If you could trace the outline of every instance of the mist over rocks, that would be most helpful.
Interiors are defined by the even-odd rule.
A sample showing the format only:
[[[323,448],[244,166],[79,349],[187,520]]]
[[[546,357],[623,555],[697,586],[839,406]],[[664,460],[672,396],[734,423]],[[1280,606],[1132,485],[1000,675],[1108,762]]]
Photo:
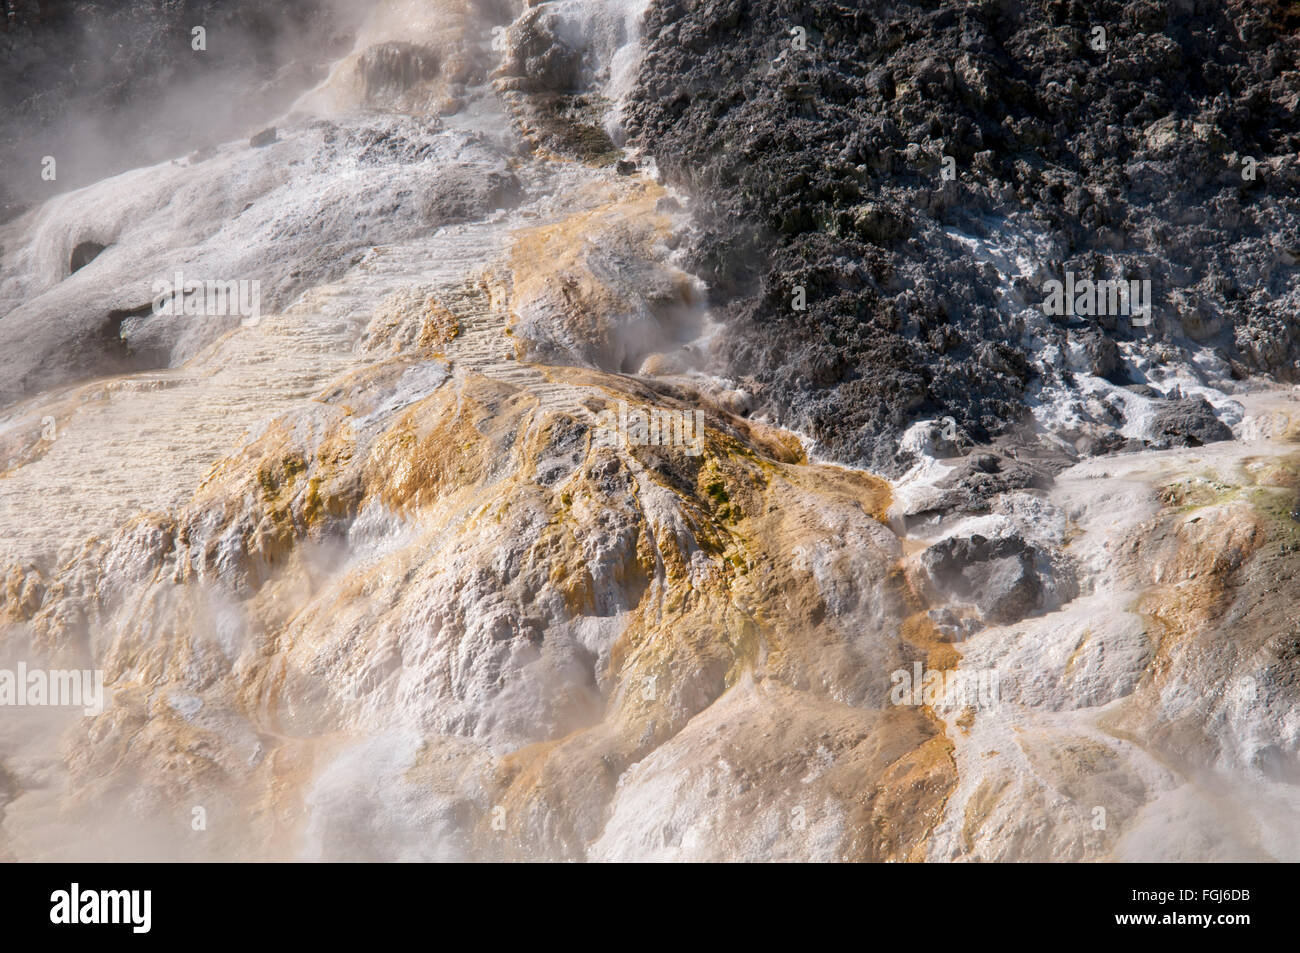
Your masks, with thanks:
[[[1239,318],[1196,275],[1215,261],[1270,310],[1293,304],[1289,219],[1290,76],[1283,63],[1264,81],[1244,8],[1105,6],[1108,50],[1095,50],[1081,5],[656,5],[643,0],[380,0],[311,90],[223,139],[54,195],[0,228],[0,659],[103,672],[106,706],[98,713],[0,713],[0,857],[17,860],[1103,860],[1300,858],[1300,658],[1293,615],[1300,588],[1300,388],[1265,387],[1236,339]],[[237,285],[238,314],[151,313],[175,274]],[[1205,84],[1264,89],[1245,120],[1202,118]],[[1256,150],[1259,176],[1188,181],[1222,144]],[[1253,339],[1281,378],[1286,335]],[[1149,64],[1175,48],[1202,58],[1179,73]],[[241,321],[244,286],[264,292],[256,320]],[[828,455],[903,472],[895,480],[826,460]],[[1294,24],[1263,20],[1263,50]],[[1098,146],[1095,116],[1122,131]],[[1062,296],[1054,317],[1041,304],[1053,282]]]
[[[1158,401],[1181,375],[1225,394],[1252,373],[1300,380],[1297,345],[1300,107],[1299,20],[1290,4],[1243,2],[978,3],[655,0],[645,14],[645,56],[624,118],[632,141],[654,155],[664,178],[692,194],[701,232],[691,256],[726,326],[716,340],[719,364],[747,381],[761,412],[807,433],[829,457],[897,474],[915,459],[898,449],[902,433],[914,419],[951,415],[966,441],[985,442],[1030,417],[1027,409],[1050,400],[1063,409],[1034,415],[1068,445],[1087,453],[1160,442],[1106,411],[1072,410],[1082,372],[1115,384],[1150,383]],[[1045,317],[1043,285],[1073,272],[1093,280],[1150,280],[1154,318],[1147,327],[1113,315]],[[1207,349],[1217,357],[1212,371],[1192,359]]]
[[[16,215],[26,204],[111,174],[224,141],[286,108],[300,92],[324,77],[321,53],[344,53],[360,17],[372,2],[343,3],[339,0],[184,0],[131,0],[127,2],[91,3],[68,0],[10,0],[0,21],[0,223]],[[42,181],[40,160],[47,154],[59,160],[56,181]],[[195,27],[204,29],[203,50],[196,50]]]
[[[9,358],[0,370],[0,408],[38,390],[100,374],[179,365],[239,322],[237,316],[154,313],[154,286],[180,270],[197,282],[242,276],[259,281],[263,312],[285,308],[302,292],[355,266],[377,243],[411,238],[437,227],[480,216],[517,200],[520,184],[506,167],[507,155],[478,132],[443,131],[436,118],[375,116],[340,121],[299,119],[280,128],[278,141],[257,149],[243,142],[225,144],[210,156],[137,169],[53,199],[38,215],[31,213],[0,227],[0,243],[7,251],[0,263],[0,350]],[[72,275],[70,264],[88,239],[108,247]]]
[[[1036,554],[1034,548],[1015,535],[991,541],[978,534],[968,538],[949,538],[934,544],[925,551],[922,561],[927,583],[960,601],[977,603],[982,616],[995,623],[1013,623],[1043,606],[1043,586],[1034,565]]]

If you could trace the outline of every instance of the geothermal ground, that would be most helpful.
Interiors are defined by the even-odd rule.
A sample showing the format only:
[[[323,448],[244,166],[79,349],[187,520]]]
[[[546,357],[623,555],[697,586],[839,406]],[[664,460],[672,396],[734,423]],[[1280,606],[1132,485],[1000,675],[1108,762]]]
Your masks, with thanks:
[[[169,84],[134,60],[108,89],[76,69],[54,98],[11,92],[3,128],[49,131],[10,139],[0,203],[0,860],[1152,861],[1300,860],[1300,401],[1295,310],[1300,294],[1294,4],[1106,3],[784,3],[665,0],[383,0],[345,12],[289,3],[219,90],[250,105],[214,116],[210,143],[187,127],[183,150],[67,121],[80,110],[135,116]],[[1067,274],[1149,282],[1151,314],[1048,313],[1040,290]],[[181,30],[154,68],[191,69],[190,25],[146,1],[98,22],[147,43]],[[84,13],[30,13],[18,3],[0,49],[29,72]],[[42,176],[45,149],[69,149],[72,188]],[[241,11],[205,4],[218,51]],[[191,118],[200,75],[165,102]],[[51,686],[74,671],[84,692],[63,698]],[[38,702],[19,671],[50,688]]]

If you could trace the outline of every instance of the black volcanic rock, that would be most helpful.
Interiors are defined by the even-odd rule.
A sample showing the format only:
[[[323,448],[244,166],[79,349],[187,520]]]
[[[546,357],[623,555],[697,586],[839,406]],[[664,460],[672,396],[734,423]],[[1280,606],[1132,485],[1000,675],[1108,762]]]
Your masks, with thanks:
[[[985,442],[1023,417],[1027,391],[1038,381],[1070,383],[1070,370],[1044,358],[1044,342],[1083,353],[1091,372],[1120,384],[1130,382],[1116,345],[1185,359],[1192,345],[1208,345],[1249,372],[1300,380],[1300,231],[1300,72],[1296,71],[1300,14],[1293,3],[1252,0],[904,2],[900,0],[654,0],[645,19],[646,54],[626,120],[633,142],[653,154],[666,180],[693,193],[701,233],[693,248],[694,266],[707,281],[728,329],[718,337],[720,369],[746,381],[766,412],[806,432],[838,459],[896,473],[910,461],[896,455],[900,434],[917,417],[951,415],[968,439]],[[1116,317],[1038,319],[1027,329],[1025,314],[1042,303],[1043,283],[1070,270],[1087,277],[1151,280],[1154,314],[1149,328]],[[1035,251],[1032,270],[1011,282],[992,247],[1010,235]]]
[[[1209,443],[1232,439],[1232,432],[1223,422],[1217,419],[1211,406],[1203,397],[1170,401],[1158,410],[1150,432],[1157,446],[1201,446]]]

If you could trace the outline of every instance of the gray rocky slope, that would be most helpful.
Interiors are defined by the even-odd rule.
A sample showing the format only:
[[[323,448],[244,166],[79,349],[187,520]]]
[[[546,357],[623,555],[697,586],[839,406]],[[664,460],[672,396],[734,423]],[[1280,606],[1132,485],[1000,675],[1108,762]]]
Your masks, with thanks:
[[[1144,427],[1132,428],[1126,393],[1110,398],[1100,413],[1040,413],[1070,452],[1094,453],[1138,445],[1193,444],[1226,435],[1175,376],[1228,393],[1249,373],[1300,380],[1297,327],[1300,184],[1296,4],[1272,2],[934,2],[786,0],[655,0],[646,17],[647,50],[628,120],[634,141],[654,153],[664,176],[697,196],[695,265],[727,308],[727,332],[718,339],[721,365],[746,377],[766,412],[807,432],[828,456],[890,473],[914,460],[899,449],[901,434],[917,418],[952,416],[954,442],[987,441],[1026,419],[1026,405],[1072,403],[1080,394],[1075,375],[1087,374],[1159,402],[1141,405]],[[1150,325],[1136,327],[1124,316],[1043,318],[1044,284],[1071,271],[1079,278],[1150,280],[1153,303]]]

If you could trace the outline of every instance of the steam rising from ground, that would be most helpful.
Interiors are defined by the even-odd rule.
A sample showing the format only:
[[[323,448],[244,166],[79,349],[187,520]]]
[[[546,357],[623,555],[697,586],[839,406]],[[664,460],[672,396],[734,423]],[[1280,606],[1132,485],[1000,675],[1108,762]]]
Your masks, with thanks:
[[[43,12],[22,15],[0,37],[0,222],[19,208],[124,170],[173,158],[238,137],[249,137],[291,104],[300,91],[321,80],[329,55],[343,53],[375,0],[292,0],[286,3],[202,2],[180,6],[144,0],[126,4],[74,4],[54,1],[40,4]],[[41,178],[46,155],[56,159],[57,179]],[[195,50],[195,27],[203,27],[205,49]]]
[[[808,462],[797,438],[746,417],[750,394],[707,373],[708,289],[682,269],[676,248],[691,219],[636,155],[620,151],[620,105],[638,65],[642,0],[565,0],[537,5],[459,0],[387,0],[373,4],[293,5],[274,23],[209,30],[209,56],[234,35],[257,47],[221,84],[171,82],[166,98],[88,100],[75,90],[47,127],[83,149],[60,188],[128,163],[140,166],[48,200],[0,227],[0,646],[15,656],[105,668],[114,701],[92,722],[49,711],[0,718],[0,857],[65,859],[982,859],[1151,856],[1293,856],[1294,780],[1284,769],[1298,744],[1295,692],[1267,673],[1286,669],[1276,605],[1256,595],[1290,531],[1278,512],[1300,481],[1286,441],[1300,415],[1290,397],[1218,399],[1240,442],[1076,464],[1046,490],[1006,459],[943,460],[937,420],[915,422],[904,447],[919,463],[894,488],[865,473]],[[917,665],[943,670],[1003,666],[1028,688],[995,711],[889,703],[890,673]],[[164,320],[150,311],[152,283],[179,268],[194,276],[261,280],[264,320]],[[594,432],[629,404],[706,415],[697,445]],[[92,52],[168,24],[146,3],[81,44]],[[973,486],[1005,480],[991,512],[953,511]],[[972,254],[1014,277],[1006,249],[976,246]],[[21,168],[50,141],[32,133],[19,147]],[[253,147],[246,136],[273,119],[277,137]],[[1110,806],[1113,826],[1092,828],[1094,805]],[[1248,676],[1260,686],[1250,699],[1226,690]],[[1048,423],[1058,406],[1047,393],[1035,411]],[[1223,634],[1253,611],[1246,638]],[[1118,399],[1098,377],[1097,401]]]

